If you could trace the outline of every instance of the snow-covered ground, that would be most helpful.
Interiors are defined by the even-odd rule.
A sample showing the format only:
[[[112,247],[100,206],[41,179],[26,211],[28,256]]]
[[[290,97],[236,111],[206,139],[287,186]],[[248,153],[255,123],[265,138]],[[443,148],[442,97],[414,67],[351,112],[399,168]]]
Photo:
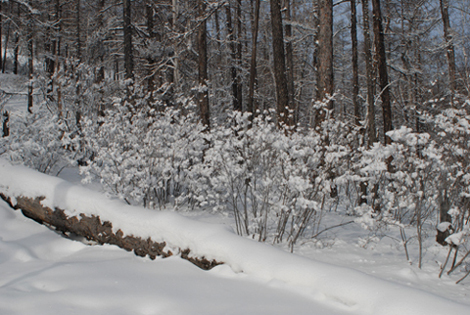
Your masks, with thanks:
[[[0,248],[0,312],[7,314],[47,314],[65,309],[70,314],[100,313],[135,314],[290,314],[408,314],[412,315],[449,313],[454,314],[466,314],[470,312],[470,306],[455,302],[426,291],[371,276],[356,270],[287,253],[274,247],[237,236],[226,226],[191,220],[171,211],[153,211],[125,205],[118,201],[109,199],[98,193],[8,162],[0,159],[0,191],[11,196],[46,196],[43,205],[67,209],[67,215],[94,214],[112,222],[115,230],[119,228],[125,233],[151,238],[157,241],[165,240],[170,247],[191,248],[194,254],[225,262],[211,271],[205,272],[176,257],[151,261],[145,258],[139,258],[112,246],[99,246],[89,247],[75,241],[65,239],[44,227],[28,220],[1,203]],[[351,258],[338,252],[338,256],[346,260]],[[404,270],[404,277],[413,278]]]
[[[49,315],[54,314],[112,314],[116,315],[163,314],[347,314],[333,307],[310,299],[287,288],[285,284],[262,280],[242,274],[236,274],[227,266],[219,266],[208,272],[200,269],[188,262],[177,257],[164,259],[158,258],[154,261],[136,256],[114,246],[87,246],[82,243],[64,238],[49,229],[26,218],[18,211],[14,211],[4,202],[0,200],[0,314],[10,315],[21,314]]]
[[[287,249],[274,247],[239,237],[232,233],[233,221],[230,217],[199,211],[153,211],[127,206],[103,196],[98,185],[88,186],[93,192],[80,186],[76,168],[64,169],[59,176],[67,182],[40,174],[22,167],[14,167],[0,158],[0,190],[15,195],[46,195],[45,205],[67,209],[70,216],[81,213],[96,214],[113,222],[126,233],[165,241],[174,247],[190,247],[193,253],[226,262],[210,271],[203,271],[177,256],[153,261],[135,256],[114,246],[90,246],[65,238],[30,220],[0,200],[0,314],[50,314],[60,312],[66,314],[339,314],[470,314],[470,277],[456,286],[455,282],[462,276],[462,272],[438,278],[439,268],[448,251],[435,243],[431,234],[427,240],[422,269],[416,267],[416,243],[410,242],[409,247],[412,265],[405,260],[403,249],[391,230],[384,238],[378,238],[352,223],[331,230],[312,240],[304,239],[295,248],[296,255],[287,253]],[[0,89],[17,93],[3,103],[13,115],[23,115],[26,111],[26,98],[17,87],[26,84],[21,77],[4,77],[0,82]],[[323,221],[324,228],[344,222],[344,217],[330,213]]]

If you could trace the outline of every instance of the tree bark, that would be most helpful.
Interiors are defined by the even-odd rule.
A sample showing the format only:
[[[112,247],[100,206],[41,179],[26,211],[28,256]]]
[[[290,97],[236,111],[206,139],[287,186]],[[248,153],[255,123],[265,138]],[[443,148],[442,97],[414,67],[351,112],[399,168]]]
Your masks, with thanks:
[[[204,0],[198,0],[198,12],[199,20],[201,23],[197,31],[198,64],[198,81],[199,85],[198,98],[198,105],[200,113],[201,121],[206,127],[206,129],[210,129],[209,95],[207,83],[208,78],[207,65],[207,44],[206,40],[207,34],[207,27],[205,17],[205,5]]]
[[[448,0],[440,0],[440,4],[441,14],[444,30],[445,43],[446,47],[446,54],[448,65],[449,86],[450,86],[452,96],[455,92],[456,88],[456,74],[455,53],[454,49],[452,31],[450,23],[448,10],[449,4]]]
[[[368,109],[368,142],[369,148],[375,142],[377,141],[376,135],[375,114],[375,84],[373,67],[372,62],[372,58],[370,29],[369,8],[369,0],[362,0],[363,20],[364,51],[365,55],[366,71],[367,99]]]
[[[291,0],[286,0],[285,7],[285,11],[287,22],[285,26],[285,32],[287,41],[286,42],[286,55],[287,77],[287,83],[289,100],[290,108],[294,111],[289,114],[293,115],[292,121],[295,125],[295,116],[294,114],[296,110],[296,106],[294,96],[295,92],[294,79],[294,53],[292,39],[292,28],[291,24],[292,16],[291,9],[292,11],[291,4]]]
[[[32,114],[33,102],[33,75],[34,71],[33,58],[34,49],[33,51],[33,29],[31,24],[32,22],[31,12],[30,14],[30,20],[28,23],[28,28],[27,43],[29,56],[28,57],[28,76],[29,80],[28,87],[28,112]]]
[[[380,0],[372,0],[373,8],[373,15],[374,35],[377,58],[377,65],[379,77],[379,85],[381,89],[381,96],[383,116],[384,140],[384,144],[391,144],[391,139],[385,134],[393,129],[392,122],[392,115],[390,93],[386,57],[385,42],[382,21],[382,15],[380,5]]]
[[[20,33],[19,26],[16,30],[15,34],[14,45],[14,56],[13,73],[17,75],[18,74],[19,60],[19,31]],[[20,3],[17,3],[17,15],[19,21],[21,14],[21,10]]]
[[[237,111],[242,111],[242,105],[240,101],[239,90],[237,67],[238,62],[237,49],[238,44],[235,43],[234,38],[234,32],[232,19],[231,8],[230,4],[226,4],[226,10],[227,28],[229,45],[231,50],[231,64],[230,68],[231,72],[232,99],[233,109]]]
[[[284,41],[282,20],[280,0],[270,0],[271,21],[272,31],[272,37],[274,69],[274,73],[276,89],[277,103],[277,116],[279,125],[285,124],[287,126],[291,126],[291,120],[289,116],[289,102],[287,82],[284,47]]]
[[[238,91],[237,92],[237,99],[238,97],[237,103],[240,111],[244,110],[243,109],[243,82],[240,74],[242,67],[242,13],[241,6],[242,8],[241,0],[237,0],[236,13],[237,21],[237,37],[236,46],[237,50],[236,55],[236,63],[239,70],[236,78]]]
[[[3,49],[2,41],[3,41],[3,5],[1,0],[0,3],[0,66],[3,65],[2,53]],[[5,50],[7,49],[6,47]]]
[[[125,75],[125,79],[134,79],[134,67],[133,48],[132,37],[131,14],[131,0],[123,0],[123,18],[124,40],[124,53]]]
[[[333,60],[333,0],[319,0],[319,26],[318,41],[319,45],[318,50],[318,83],[319,96],[318,100],[320,101],[324,100],[327,96],[332,96],[334,92],[334,83]],[[333,102],[328,102],[328,109],[333,110]]]
[[[80,24],[81,20],[81,1],[79,0],[75,0],[76,22],[76,55],[79,62],[81,61],[82,57],[81,52],[82,48],[81,37],[81,28]]]
[[[353,81],[352,83],[353,87],[352,99],[354,111],[355,123],[358,127],[360,124],[361,116],[360,105],[358,100],[359,90],[359,84],[358,61],[358,55],[357,32],[357,19],[356,0],[350,0],[351,12],[351,32],[352,54],[352,59]]]
[[[260,0],[255,0],[255,4],[254,17],[252,32],[252,50],[250,64],[249,93],[247,107],[247,111],[252,114],[251,119],[255,118],[256,112],[256,108],[254,100],[255,82],[257,73],[256,69],[257,59],[257,43],[259,24]]]

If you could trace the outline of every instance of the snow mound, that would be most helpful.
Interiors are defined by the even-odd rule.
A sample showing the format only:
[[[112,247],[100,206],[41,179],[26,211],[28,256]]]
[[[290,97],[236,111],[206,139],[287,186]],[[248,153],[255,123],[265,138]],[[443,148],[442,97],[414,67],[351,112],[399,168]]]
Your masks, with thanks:
[[[194,255],[201,256],[223,262],[235,272],[253,276],[272,285],[279,283],[286,285],[319,302],[353,314],[390,315],[451,314],[470,314],[470,308],[429,293],[379,279],[348,268],[333,266],[284,252],[274,247],[237,236],[225,226],[194,221],[170,211],[154,211],[126,205],[117,200],[112,200],[100,194],[69,183],[63,180],[45,175],[21,166],[13,166],[7,161],[0,158],[0,192],[13,197],[23,196],[33,198],[44,195],[43,205],[53,208],[57,207],[65,210],[67,215],[76,216],[82,214],[99,216],[102,221],[110,221],[116,231],[120,229],[126,234],[154,240],[159,242],[164,241],[172,248],[189,248]]]

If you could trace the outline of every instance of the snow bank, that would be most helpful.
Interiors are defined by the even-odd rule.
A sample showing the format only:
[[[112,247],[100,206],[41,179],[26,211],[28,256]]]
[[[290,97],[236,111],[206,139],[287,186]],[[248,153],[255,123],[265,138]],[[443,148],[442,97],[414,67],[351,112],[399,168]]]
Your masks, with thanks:
[[[357,314],[385,315],[456,314],[468,314],[470,310],[468,306],[462,305],[428,293],[378,279],[350,269],[329,265],[287,253],[270,246],[237,236],[231,230],[224,226],[194,221],[172,212],[162,211],[153,211],[126,205],[119,201],[110,199],[100,194],[72,184],[60,179],[48,176],[20,166],[13,166],[7,161],[0,158],[0,192],[14,197],[23,196],[33,198],[40,196],[45,196],[42,204],[51,208],[57,207],[65,210],[67,215],[74,216],[81,214],[98,216],[104,221],[111,221],[116,232],[120,228],[125,234],[149,238],[157,242],[165,241],[170,247],[189,248],[193,254],[226,263],[236,272],[248,274],[272,283],[278,281],[282,282],[317,301]]]

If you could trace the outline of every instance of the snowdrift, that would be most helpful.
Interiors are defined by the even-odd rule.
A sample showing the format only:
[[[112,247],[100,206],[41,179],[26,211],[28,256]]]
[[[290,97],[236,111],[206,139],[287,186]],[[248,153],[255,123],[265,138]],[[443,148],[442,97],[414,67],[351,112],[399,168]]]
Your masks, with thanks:
[[[237,236],[231,229],[224,226],[193,221],[173,212],[163,211],[155,211],[129,206],[117,200],[111,200],[103,195],[57,178],[45,175],[21,166],[15,166],[0,158],[0,193],[9,199],[13,205],[17,205],[17,200],[27,198],[38,201],[44,207],[61,210],[66,219],[85,217],[98,217],[103,222],[107,221],[112,223],[113,232],[146,240],[150,239],[165,245],[164,251],[178,254],[179,249],[189,249],[193,257],[226,264],[235,272],[244,273],[274,283],[278,281],[286,284],[294,290],[317,301],[335,306],[342,311],[348,311],[354,314],[388,315],[451,314],[470,314],[470,308],[431,294],[375,278],[350,269],[329,265],[287,253],[270,246]]]

